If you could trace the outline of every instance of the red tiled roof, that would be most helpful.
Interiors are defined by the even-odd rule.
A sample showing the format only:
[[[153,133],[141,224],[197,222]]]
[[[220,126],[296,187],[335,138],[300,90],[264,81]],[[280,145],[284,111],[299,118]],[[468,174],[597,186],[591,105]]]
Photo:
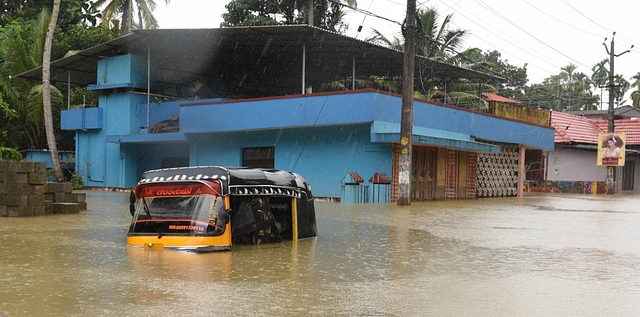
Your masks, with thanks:
[[[640,145],[640,120],[636,118],[631,119],[615,120],[614,123],[614,129],[616,133],[625,133],[626,144],[631,145]],[[607,132],[608,125],[608,121],[604,120],[597,120],[596,125],[601,129]]]
[[[514,100],[495,94],[487,92],[482,92],[482,96],[488,100],[490,101],[494,101],[504,103],[517,104],[521,104],[521,102]]]
[[[551,127],[555,129],[555,134],[554,143],[571,143],[598,144],[598,135],[601,133],[606,133],[608,129],[608,124],[607,120],[592,120],[582,116],[578,116],[561,112],[551,111]],[[624,132],[626,137],[626,144],[631,145],[640,145],[640,120],[636,119],[626,119],[622,120],[615,120],[615,132]]]
[[[595,124],[595,121],[582,116],[578,116],[559,112],[551,111],[551,127],[555,129],[555,134],[554,143],[575,143],[598,144],[598,134],[601,132],[606,132],[606,127],[604,131],[600,131]]]

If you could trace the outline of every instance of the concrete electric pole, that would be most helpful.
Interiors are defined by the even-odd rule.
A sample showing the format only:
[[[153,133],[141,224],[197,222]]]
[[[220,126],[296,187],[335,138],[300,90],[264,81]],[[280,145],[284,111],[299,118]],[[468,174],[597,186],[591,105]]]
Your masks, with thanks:
[[[609,94],[608,117],[608,132],[612,134],[615,130],[614,123],[614,104],[616,95],[615,84],[614,59],[626,53],[630,52],[630,49],[616,55],[614,49],[614,43],[615,33],[614,31],[610,44],[610,50],[607,48],[606,43],[603,43],[607,52],[609,55],[609,62],[610,66],[609,73],[609,82],[608,86]],[[607,174],[606,178],[607,190],[607,194],[615,194],[614,183],[614,166],[607,166]],[[605,37],[605,42],[607,40]],[[633,45],[630,47],[633,48]]]
[[[416,0],[407,0],[407,12],[403,32],[405,39],[402,96],[401,121],[400,136],[400,143],[398,183],[398,198],[397,205],[402,205],[409,206],[411,202],[410,190],[411,184],[412,143],[413,119],[414,70],[415,58],[416,13]]]

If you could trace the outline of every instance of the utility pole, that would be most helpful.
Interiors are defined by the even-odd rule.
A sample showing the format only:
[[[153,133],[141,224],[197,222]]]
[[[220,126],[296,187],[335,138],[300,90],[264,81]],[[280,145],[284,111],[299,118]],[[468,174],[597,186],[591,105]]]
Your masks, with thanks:
[[[630,52],[630,49],[623,52],[619,54],[615,55],[614,45],[615,31],[613,34],[610,44],[610,50],[607,48],[606,43],[603,43],[607,52],[609,55],[609,62],[610,66],[609,73],[609,82],[608,86],[609,94],[608,117],[608,132],[611,133],[615,132],[614,121],[614,108],[615,96],[616,92],[614,78],[615,80],[614,63],[614,59],[626,53]],[[607,190],[607,194],[615,194],[614,186],[615,182],[614,181],[614,166],[607,166],[607,174],[606,178]],[[605,42],[607,40],[605,37]],[[633,45],[630,47],[633,48]]]
[[[403,34],[405,38],[403,74],[401,119],[400,138],[399,170],[398,179],[398,198],[397,205],[409,206],[411,202],[410,191],[411,183],[410,174],[411,176],[413,121],[413,106],[415,55],[416,15],[416,0],[407,0],[407,10]]]

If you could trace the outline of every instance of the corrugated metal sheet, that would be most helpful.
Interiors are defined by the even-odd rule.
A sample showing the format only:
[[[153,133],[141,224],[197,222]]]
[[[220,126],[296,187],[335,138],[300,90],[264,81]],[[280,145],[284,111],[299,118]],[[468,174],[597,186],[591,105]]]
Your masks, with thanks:
[[[301,92],[301,78],[302,56],[305,51],[306,85],[317,85],[347,78],[355,71],[357,78],[368,78],[372,76],[403,76],[404,53],[374,44],[306,25],[287,26],[262,26],[204,29],[156,29],[134,30],[129,34],[52,62],[51,67],[51,82],[66,83],[70,76],[72,84],[84,86],[96,83],[97,61],[102,58],[130,54],[150,57],[157,62],[157,86],[167,95],[173,87],[200,82],[215,83],[214,87],[225,87],[236,93],[242,93],[258,97]],[[435,77],[464,78],[484,80],[499,77],[416,55],[416,75],[420,74]],[[41,81],[42,71],[40,67],[18,74],[19,77],[35,81]]]

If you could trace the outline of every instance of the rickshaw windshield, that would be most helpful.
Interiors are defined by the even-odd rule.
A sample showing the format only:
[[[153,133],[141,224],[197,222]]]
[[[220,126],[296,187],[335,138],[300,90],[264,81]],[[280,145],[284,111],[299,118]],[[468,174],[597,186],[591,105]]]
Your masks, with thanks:
[[[224,200],[213,191],[209,190],[204,191],[194,185],[166,187],[157,185],[149,188],[143,187],[136,189],[137,198],[132,224],[130,228],[130,234],[187,235],[199,234],[218,235],[224,232],[226,225],[225,218],[220,219],[221,215],[226,216]]]
[[[196,196],[182,196],[160,197],[144,197],[138,201],[134,218],[137,220],[150,219],[185,219],[198,220],[208,222],[211,217],[216,218],[219,211],[224,209],[224,204],[220,197],[209,195],[200,195]]]

